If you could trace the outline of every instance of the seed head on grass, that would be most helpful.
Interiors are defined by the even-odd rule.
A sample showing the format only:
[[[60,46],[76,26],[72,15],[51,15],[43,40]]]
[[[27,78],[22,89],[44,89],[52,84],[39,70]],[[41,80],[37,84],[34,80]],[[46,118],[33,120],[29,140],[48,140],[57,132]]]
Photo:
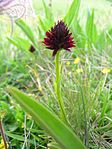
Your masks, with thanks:
[[[75,47],[74,41],[73,40],[72,33],[70,33],[68,28],[64,22],[62,21],[58,21],[58,22],[55,26],[51,28],[52,29],[46,32],[46,37],[44,39],[43,43],[45,44],[46,48],[53,50],[53,54],[51,55],[55,56],[58,51],[62,49],[65,49],[66,51],[70,51],[70,48]]]

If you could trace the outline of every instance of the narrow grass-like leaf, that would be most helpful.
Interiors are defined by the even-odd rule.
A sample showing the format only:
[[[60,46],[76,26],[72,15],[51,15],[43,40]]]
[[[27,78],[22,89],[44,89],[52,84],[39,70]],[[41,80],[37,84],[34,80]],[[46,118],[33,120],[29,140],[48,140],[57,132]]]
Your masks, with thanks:
[[[37,43],[36,43],[34,35],[31,29],[23,20],[20,19],[16,21],[16,23],[22,30],[30,40],[35,47],[36,49],[37,47]]]
[[[52,12],[50,7],[48,7],[44,0],[42,0],[44,8],[45,16],[45,18],[41,18],[39,15],[39,25],[44,32],[45,32],[51,28],[52,25],[53,27],[54,21],[54,20]]]
[[[94,10],[92,10],[92,13],[88,12],[88,16],[86,24],[86,31],[87,37],[89,41],[90,42],[94,43],[95,42],[97,38],[97,34],[96,25],[94,23]]]
[[[44,0],[42,0],[45,12],[46,18],[46,19],[50,19],[48,20],[52,19],[52,14],[51,10],[46,4]]]
[[[73,30],[72,28],[74,37],[75,40],[77,45],[76,46],[76,47],[83,48],[85,47],[86,41],[86,37],[84,32],[79,22],[78,20],[75,24],[75,25],[72,26]],[[80,53],[85,51],[84,50],[82,51],[77,50],[76,52],[75,50],[75,53],[78,52]]]
[[[80,6],[80,0],[73,0],[73,1],[65,17],[64,16],[64,21],[70,26],[73,20],[77,20],[79,8]]]
[[[7,38],[9,39],[7,40],[19,49],[23,50],[27,50],[27,52],[31,44],[30,45],[29,41],[19,37],[15,39],[11,38]]]
[[[103,49],[105,49],[107,43],[106,38],[105,32],[103,30],[103,33],[102,31],[98,37],[97,42],[96,46],[97,45],[96,47],[102,52]]]
[[[106,39],[108,40],[108,44],[111,44],[112,42],[112,28],[110,29],[106,32]]]
[[[47,131],[56,141],[63,149],[85,149],[85,147],[79,139],[71,129],[67,126],[59,119],[50,111],[44,106],[33,99],[29,97],[25,94],[15,88],[9,88],[9,92],[12,96],[20,105],[23,109],[31,115],[34,120],[42,125]]]
[[[11,132],[6,132],[6,135],[12,138],[20,141],[24,141],[25,138],[22,136],[17,134],[9,133]],[[31,143],[33,144],[35,143],[31,140],[27,140]]]
[[[43,31],[46,32],[47,30],[46,24],[44,22],[40,17],[38,17],[39,21],[39,23]]]

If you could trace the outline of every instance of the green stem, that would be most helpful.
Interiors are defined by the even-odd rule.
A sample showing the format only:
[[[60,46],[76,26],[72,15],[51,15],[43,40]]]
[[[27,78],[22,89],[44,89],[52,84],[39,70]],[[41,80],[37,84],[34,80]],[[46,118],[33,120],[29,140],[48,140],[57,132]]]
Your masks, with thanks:
[[[60,57],[59,53],[61,52],[57,52],[56,57],[55,63],[56,69],[56,91],[58,102],[60,109],[60,113],[61,111],[60,115],[63,120],[63,121],[68,123],[67,120],[65,111],[64,106],[64,105],[61,95],[61,83],[60,70],[61,66],[60,68],[60,59],[59,61]]]

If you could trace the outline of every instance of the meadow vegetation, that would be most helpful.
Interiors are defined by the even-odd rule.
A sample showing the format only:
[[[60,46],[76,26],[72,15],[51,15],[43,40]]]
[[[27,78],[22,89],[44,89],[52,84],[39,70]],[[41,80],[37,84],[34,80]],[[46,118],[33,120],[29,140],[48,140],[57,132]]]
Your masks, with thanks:
[[[0,15],[0,120],[3,126],[7,144],[9,149],[32,149],[36,148],[43,149],[77,149],[78,145],[84,149],[85,147],[89,149],[112,149],[112,20],[112,9],[111,2],[106,0],[92,1],[87,0],[82,1],[78,0],[68,1],[53,1],[49,7],[49,0],[44,1],[34,0],[34,10],[35,14],[34,16],[30,15],[26,18],[15,20],[13,30],[12,36],[10,36],[11,31],[11,27],[10,19],[5,15]],[[56,79],[55,60],[52,56],[52,50],[46,49],[43,43],[46,31],[48,31],[59,20],[63,20],[67,25],[74,39],[76,47],[72,48],[70,53],[63,50],[60,52],[61,78],[61,95],[63,100],[65,113],[66,113],[67,122],[66,123],[60,115],[60,107],[57,98],[55,77]],[[71,137],[71,145],[73,138],[77,146],[72,146],[71,148],[65,137],[68,133]],[[1,144],[0,145],[0,149],[3,149],[4,145],[2,135],[0,137]],[[31,51],[31,44],[34,48],[34,52]],[[72,133],[76,134],[72,137]]]

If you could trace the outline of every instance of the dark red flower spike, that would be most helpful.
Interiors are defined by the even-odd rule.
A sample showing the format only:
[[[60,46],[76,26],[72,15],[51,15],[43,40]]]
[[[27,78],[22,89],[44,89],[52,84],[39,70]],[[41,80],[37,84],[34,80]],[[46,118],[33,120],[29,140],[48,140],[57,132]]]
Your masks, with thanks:
[[[36,51],[36,50],[32,44],[29,49],[30,52],[32,53]]]
[[[68,28],[63,21],[58,21],[58,23],[53,27],[52,27],[50,31],[46,32],[46,38],[44,38],[44,42],[43,43],[45,44],[46,48],[53,50],[53,56],[55,56],[58,51],[62,49],[64,49],[68,51],[70,51],[70,48],[75,47],[74,41],[73,40],[72,33],[69,33],[69,29]]]

